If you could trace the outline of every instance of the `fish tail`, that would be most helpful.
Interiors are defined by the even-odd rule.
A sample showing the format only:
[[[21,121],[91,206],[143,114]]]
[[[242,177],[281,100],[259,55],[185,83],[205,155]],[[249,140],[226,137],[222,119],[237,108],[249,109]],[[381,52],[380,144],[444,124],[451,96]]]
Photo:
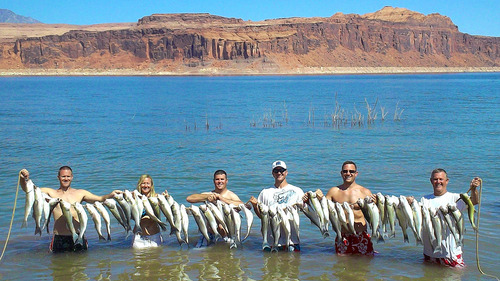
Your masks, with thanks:
[[[328,231],[323,231],[322,234],[323,238],[329,237],[330,235]]]
[[[99,240],[105,240],[107,239],[103,236],[101,235],[103,234],[99,234]]]
[[[107,240],[110,241],[111,241],[111,237],[109,233],[107,236]]]
[[[409,239],[407,234],[404,234],[404,241],[405,243],[409,243]]]
[[[382,242],[385,243],[385,241],[383,235],[382,236],[379,232],[377,242],[378,243]]]
[[[166,224],[159,224],[162,230],[162,231],[166,231],[167,229],[165,225]]]
[[[40,227],[38,225],[35,230],[35,235],[38,234],[41,236],[42,232]]]
[[[22,223],[21,228],[26,228],[27,226],[27,220],[24,220]]]

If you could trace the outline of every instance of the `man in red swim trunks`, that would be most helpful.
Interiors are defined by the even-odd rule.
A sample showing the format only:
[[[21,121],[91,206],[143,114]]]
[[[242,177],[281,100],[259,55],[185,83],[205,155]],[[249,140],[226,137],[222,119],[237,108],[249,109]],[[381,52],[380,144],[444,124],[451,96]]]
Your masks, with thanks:
[[[351,161],[347,161],[343,163],[340,173],[343,180],[343,184],[331,188],[326,195],[326,199],[341,203],[346,202],[352,205],[354,216],[354,227],[357,234],[349,234],[348,230],[343,228],[342,233],[343,238],[341,241],[337,240],[335,242],[335,250],[338,255],[354,254],[373,255],[374,251],[370,236],[367,231],[366,221],[360,208],[356,202],[359,198],[363,198],[370,196],[376,201],[376,196],[372,194],[370,190],[356,183],[355,180],[358,174],[357,165]]]

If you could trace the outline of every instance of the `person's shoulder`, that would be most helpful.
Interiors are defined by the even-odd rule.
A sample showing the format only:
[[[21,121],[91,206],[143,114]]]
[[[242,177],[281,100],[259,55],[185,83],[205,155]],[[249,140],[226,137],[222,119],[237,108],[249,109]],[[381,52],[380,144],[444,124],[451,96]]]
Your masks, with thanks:
[[[371,190],[363,186],[359,185],[355,187],[362,192],[364,194],[368,195],[372,194]]]

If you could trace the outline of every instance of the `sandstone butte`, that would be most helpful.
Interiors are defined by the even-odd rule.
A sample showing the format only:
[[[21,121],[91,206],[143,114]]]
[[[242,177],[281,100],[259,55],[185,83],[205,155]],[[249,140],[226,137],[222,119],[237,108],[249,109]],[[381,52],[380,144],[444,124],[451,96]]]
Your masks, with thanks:
[[[255,22],[200,13],[190,14],[155,14],[141,18],[137,23],[123,23],[82,26],[58,24],[0,24],[0,75],[237,75],[367,73],[432,72],[500,72],[500,37],[475,36],[459,32],[457,27],[448,17],[437,14],[425,15],[402,8],[385,7],[379,11],[363,15],[337,13],[327,18],[282,18]]]

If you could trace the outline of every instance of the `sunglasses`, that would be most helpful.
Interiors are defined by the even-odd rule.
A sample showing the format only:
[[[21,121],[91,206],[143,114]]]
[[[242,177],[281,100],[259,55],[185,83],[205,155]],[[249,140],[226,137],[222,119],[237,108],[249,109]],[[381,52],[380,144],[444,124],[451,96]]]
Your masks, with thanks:
[[[345,174],[349,173],[353,174],[357,172],[356,170],[342,170],[342,173]]]
[[[276,168],[278,169],[273,169],[273,173],[283,173],[287,170],[285,169],[280,169]]]

